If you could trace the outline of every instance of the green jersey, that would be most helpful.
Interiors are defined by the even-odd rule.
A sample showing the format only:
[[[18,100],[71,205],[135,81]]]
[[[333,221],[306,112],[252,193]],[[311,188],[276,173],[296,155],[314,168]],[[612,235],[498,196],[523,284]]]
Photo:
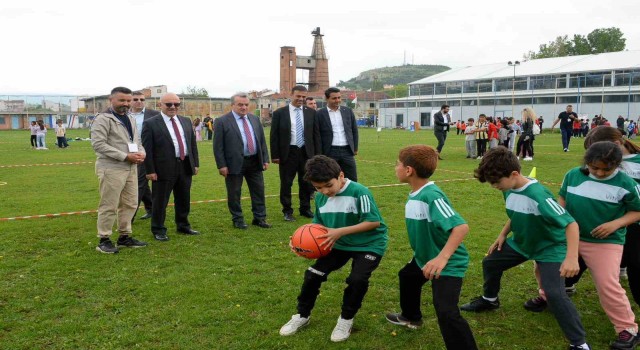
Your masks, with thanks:
[[[566,255],[566,226],[575,221],[571,215],[555,201],[554,196],[549,190],[534,179],[528,179],[529,181],[526,185],[518,189],[510,190],[503,193],[506,204],[506,212],[511,221],[512,236],[508,238],[507,244],[519,253],[531,260],[542,262],[562,262]]]
[[[334,248],[347,251],[363,251],[372,252],[382,256],[386,250],[388,240],[387,227],[380,214],[372,195],[366,187],[356,182],[347,179],[343,188],[334,197],[328,197],[318,192],[315,197],[316,208],[313,223],[317,223],[329,228],[338,228],[356,225],[362,222],[380,222],[380,226],[370,231],[346,235],[335,242]]]
[[[636,182],[640,182],[640,154],[631,154],[623,156],[623,160],[620,166],[621,170],[636,181]]]
[[[420,189],[411,193],[405,206],[405,218],[410,244],[414,252],[415,261],[420,268],[438,255],[446,244],[453,228],[466,223],[464,219],[453,209],[448,199],[441,189],[432,182],[428,182]],[[460,244],[450,258],[447,264],[440,274],[444,276],[463,277],[468,266],[469,256],[464,244]]]
[[[600,243],[625,244],[626,227],[622,227],[603,239],[596,238],[591,235],[591,231],[601,224],[615,220],[623,216],[629,211],[640,211],[640,187],[635,181],[622,171],[615,170],[613,174],[604,179],[598,179],[591,175],[585,175],[579,167],[571,170],[565,175],[559,195],[565,198],[566,208],[576,219],[580,228],[580,239],[587,242]]]

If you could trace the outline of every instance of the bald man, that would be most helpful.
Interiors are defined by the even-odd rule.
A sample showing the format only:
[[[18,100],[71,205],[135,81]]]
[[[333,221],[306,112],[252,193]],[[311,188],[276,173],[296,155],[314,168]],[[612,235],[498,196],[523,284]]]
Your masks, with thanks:
[[[161,97],[160,102],[161,114],[144,121],[142,133],[142,143],[147,153],[144,164],[148,179],[152,181],[152,207],[151,230],[155,239],[161,241],[169,240],[164,222],[166,217],[166,208],[172,191],[174,196],[176,231],[188,235],[196,235],[200,233],[192,229],[188,219],[188,215],[190,211],[190,190],[192,182],[192,176],[197,175],[199,166],[198,150],[191,120],[178,114],[181,104],[180,99],[175,93],[167,93]]]

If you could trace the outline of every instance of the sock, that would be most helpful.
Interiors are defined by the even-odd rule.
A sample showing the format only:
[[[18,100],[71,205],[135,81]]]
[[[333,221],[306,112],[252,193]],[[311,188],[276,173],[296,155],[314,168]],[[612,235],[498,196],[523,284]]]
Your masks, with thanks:
[[[497,299],[497,297],[492,298],[488,298],[483,296],[482,298],[487,301],[491,302],[495,302]]]

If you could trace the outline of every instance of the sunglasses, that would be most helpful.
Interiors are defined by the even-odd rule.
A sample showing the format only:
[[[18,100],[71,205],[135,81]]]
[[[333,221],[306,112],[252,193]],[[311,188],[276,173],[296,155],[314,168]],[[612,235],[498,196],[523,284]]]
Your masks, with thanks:
[[[175,105],[176,109],[178,107],[180,107],[181,103],[164,103],[165,106],[169,108],[174,107]]]
[[[137,99],[139,98],[133,98],[133,101],[136,102],[140,101],[144,102],[146,100],[143,98]]]

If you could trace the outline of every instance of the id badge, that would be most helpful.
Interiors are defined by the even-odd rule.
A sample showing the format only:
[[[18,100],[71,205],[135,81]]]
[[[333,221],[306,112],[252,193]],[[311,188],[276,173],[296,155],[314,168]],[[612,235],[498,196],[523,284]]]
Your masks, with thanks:
[[[129,143],[128,146],[128,150],[130,153],[134,153],[139,151],[138,146],[137,144],[133,143]]]

